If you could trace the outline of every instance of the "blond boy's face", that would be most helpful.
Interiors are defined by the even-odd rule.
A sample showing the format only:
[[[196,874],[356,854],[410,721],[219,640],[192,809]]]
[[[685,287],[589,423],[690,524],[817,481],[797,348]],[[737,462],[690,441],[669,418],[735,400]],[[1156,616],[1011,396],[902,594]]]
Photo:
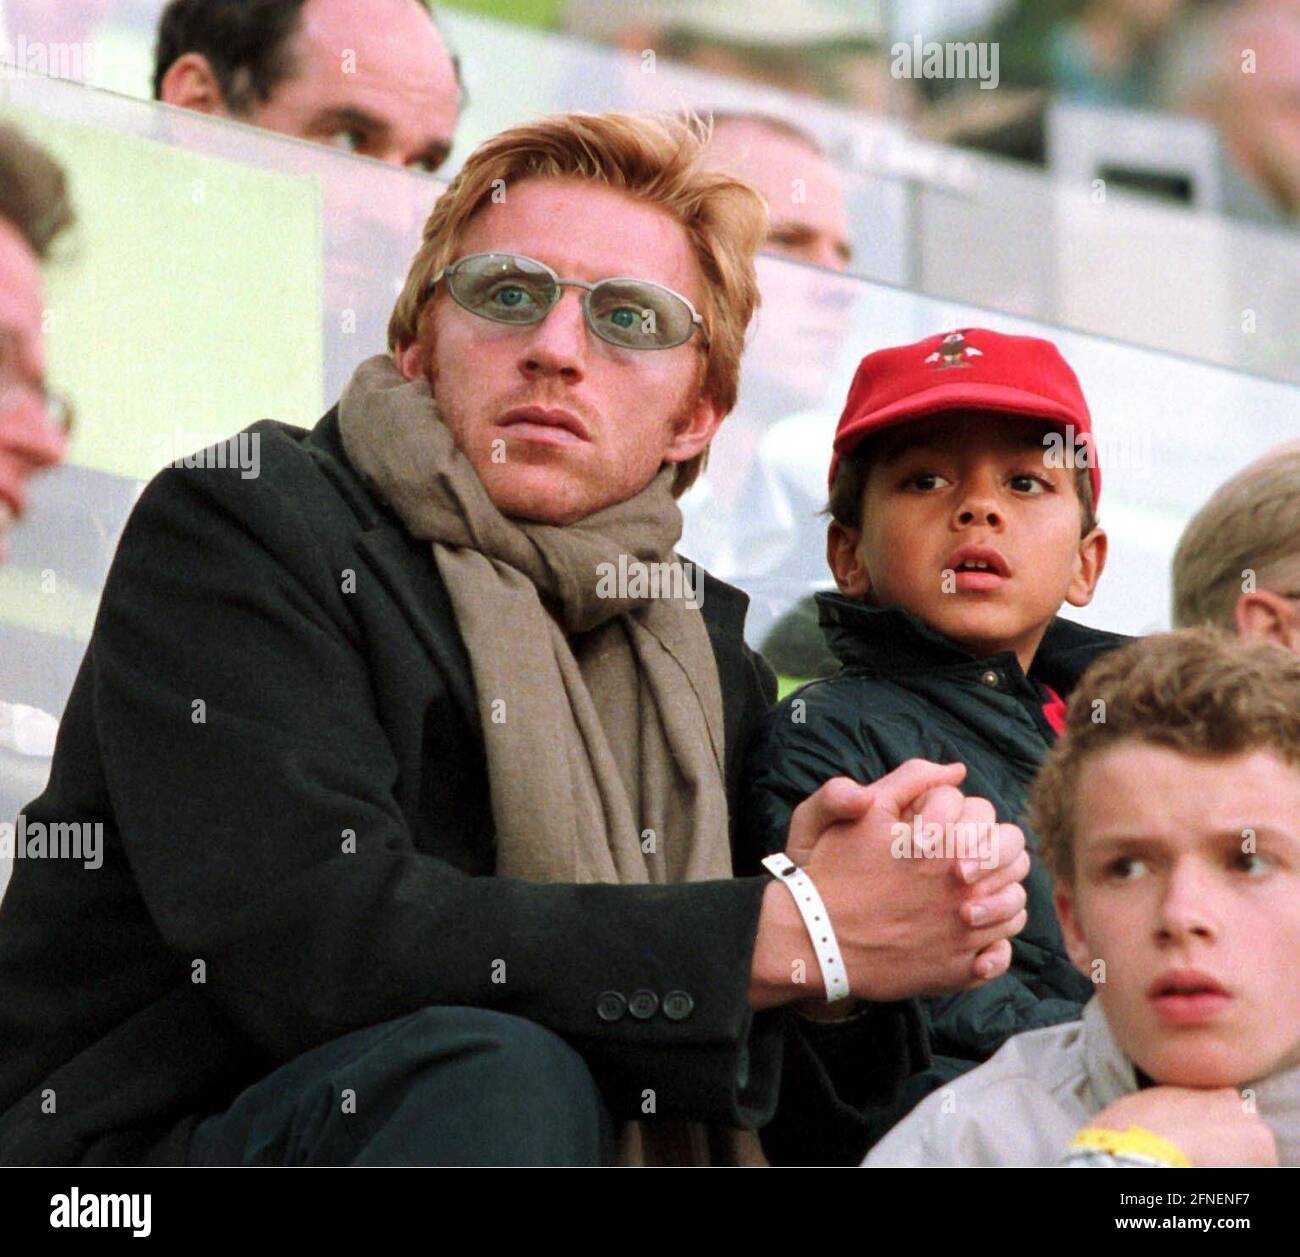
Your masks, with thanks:
[[[1074,885],[1057,887],[1057,906],[1068,950],[1075,965],[1098,981],[1097,994],[1120,1046],[1157,1083],[1190,1087],[1236,1086],[1265,1076],[1300,1057],[1300,771],[1265,751],[1204,759],[1130,738],[1084,760],[1076,787]]]
[[[904,606],[931,627],[980,656],[1011,649],[1027,671],[1046,629],[1064,601],[1079,607],[1089,603],[1105,561],[1106,539],[1100,528],[1080,539],[1081,511],[1071,468],[1048,466],[1043,436],[1053,430],[1043,422],[1016,416],[957,412],[908,423],[904,448],[872,459],[862,504],[862,527],[855,531],[831,525],[827,557],[843,594],[870,598],[880,606]]]

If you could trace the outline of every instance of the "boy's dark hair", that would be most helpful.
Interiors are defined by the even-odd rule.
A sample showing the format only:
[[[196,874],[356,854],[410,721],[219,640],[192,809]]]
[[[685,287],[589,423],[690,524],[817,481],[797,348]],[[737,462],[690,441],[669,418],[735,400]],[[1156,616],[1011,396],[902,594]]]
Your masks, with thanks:
[[[63,169],[41,149],[29,141],[12,125],[0,123],[0,218],[11,224],[26,241],[38,259],[45,260],[56,236],[75,221]]]
[[[1104,656],[1084,673],[1071,696],[1065,733],[1050,751],[1030,791],[1028,819],[1039,839],[1038,854],[1053,877],[1070,884],[1075,878],[1074,849],[1077,783],[1084,760],[1130,739],[1197,757],[1226,757],[1257,750],[1269,752],[1300,772],[1300,658],[1276,644],[1237,638],[1217,628],[1203,626],[1141,638]]]
[[[852,451],[839,459],[824,513],[847,529],[861,528],[863,495],[868,482],[873,458],[893,456],[908,445],[908,427],[901,426],[870,436]],[[1087,536],[1097,525],[1093,497],[1092,480],[1084,457],[1081,453],[1074,470],[1074,485],[1081,508],[1081,536]]]
[[[162,82],[169,68],[182,55],[193,52],[205,57],[215,73],[228,108],[237,115],[249,112],[255,102],[266,103],[279,83],[292,73],[291,43],[300,27],[304,0],[171,0],[160,19],[157,35],[153,89],[154,99],[160,99]],[[428,12],[433,17],[431,0],[412,0]],[[454,58],[458,84],[460,76],[458,59]]]

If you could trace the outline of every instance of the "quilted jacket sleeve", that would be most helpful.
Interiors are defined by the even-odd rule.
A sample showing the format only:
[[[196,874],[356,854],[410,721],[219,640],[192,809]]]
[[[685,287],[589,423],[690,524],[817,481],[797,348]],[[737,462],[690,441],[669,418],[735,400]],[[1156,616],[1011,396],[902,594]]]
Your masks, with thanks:
[[[761,1132],[765,1149],[773,1164],[856,1164],[896,1119],[907,1079],[930,1064],[920,1008],[914,1000],[869,1005],[857,1018],[841,1025],[814,1022],[790,1010],[779,1103],[775,1119]],[[742,779],[740,829],[749,861],[736,870],[743,874],[757,870],[762,856],[785,849],[791,815],[800,802],[831,777],[846,775],[865,782],[883,775],[872,745],[849,733],[847,723],[821,701],[826,689],[815,684],[796,693],[768,714],[750,746]]]

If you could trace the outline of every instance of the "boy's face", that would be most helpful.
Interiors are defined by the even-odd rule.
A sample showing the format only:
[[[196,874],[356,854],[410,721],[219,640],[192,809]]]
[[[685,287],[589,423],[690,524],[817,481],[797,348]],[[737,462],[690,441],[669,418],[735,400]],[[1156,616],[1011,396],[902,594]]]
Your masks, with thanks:
[[[842,594],[870,598],[879,606],[903,606],[932,627],[980,656],[1012,649],[1027,672],[1042,636],[1064,601],[1082,607],[1090,601],[1105,560],[1106,538],[1100,528],[1080,538],[1081,512],[1072,468],[1047,466],[1043,436],[1054,430],[1043,422],[1018,416],[956,412],[913,421],[892,441],[888,430],[872,456],[862,503],[862,526],[855,531],[833,522],[828,537],[828,559]]]
[[[1300,771],[1265,750],[1208,759],[1129,739],[1082,761],[1075,802],[1075,883],[1057,886],[1056,901],[1067,947],[1075,965],[1098,982],[1098,995],[1116,1040],[1133,1061],[1157,1083],[1189,1087],[1235,1086],[1266,1076],[1300,1052]]]

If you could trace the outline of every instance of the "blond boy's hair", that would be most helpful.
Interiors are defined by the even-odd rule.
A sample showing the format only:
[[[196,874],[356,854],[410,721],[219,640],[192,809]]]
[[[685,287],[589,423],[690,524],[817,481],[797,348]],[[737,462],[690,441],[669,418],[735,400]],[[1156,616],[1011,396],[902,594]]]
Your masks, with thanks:
[[[1078,807],[1077,786],[1082,765],[1089,758],[1129,739],[1196,756],[1229,756],[1257,750],[1268,751],[1300,772],[1300,657],[1271,643],[1240,639],[1215,628],[1201,626],[1142,638],[1106,655],[1085,672],[1071,697],[1065,733],[1047,756],[1030,792],[1028,818],[1039,839],[1039,856],[1053,876],[1070,885],[1074,880],[1074,825]]]
[[[508,129],[478,146],[436,204],[424,228],[423,239],[390,319],[388,346],[396,350],[416,340],[434,276],[455,259],[468,223],[477,212],[518,182],[531,178],[582,178],[622,190],[671,214],[684,228],[703,277],[700,313],[709,339],[700,392],[725,415],[735,407],[745,332],[760,299],[753,260],[766,235],[767,211],[764,201],[749,185],[729,175],[706,169],[701,160],[710,135],[709,124],[697,116],[569,113]],[[695,481],[704,465],[707,450],[677,469],[673,493],[681,494]]]
[[[1300,593],[1300,442],[1281,445],[1224,483],[1188,524],[1177,546],[1172,565],[1172,619],[1176,627],[1207,623],[1233,631],[1235,606],[1253,573],[1253,587],[1285,593]]]

